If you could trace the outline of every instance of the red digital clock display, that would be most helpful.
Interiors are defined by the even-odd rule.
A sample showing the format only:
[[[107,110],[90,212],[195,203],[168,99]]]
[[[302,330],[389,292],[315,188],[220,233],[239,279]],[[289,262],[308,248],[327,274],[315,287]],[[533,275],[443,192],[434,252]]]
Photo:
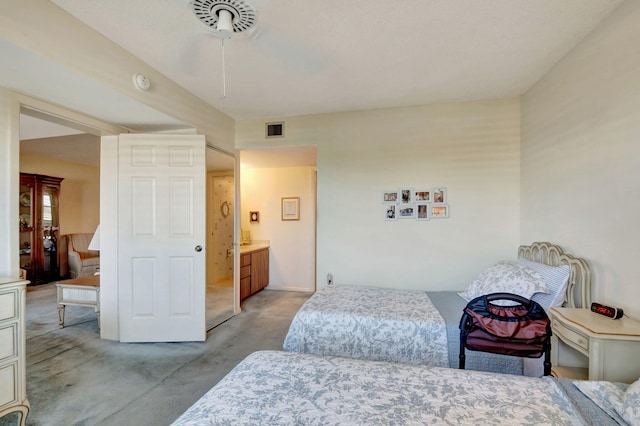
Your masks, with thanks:
[[[619,308],[611,307],[594,302],[591,305],[591,311],[598,314],[614,319],[620,319],[623,315],[623,310]]]

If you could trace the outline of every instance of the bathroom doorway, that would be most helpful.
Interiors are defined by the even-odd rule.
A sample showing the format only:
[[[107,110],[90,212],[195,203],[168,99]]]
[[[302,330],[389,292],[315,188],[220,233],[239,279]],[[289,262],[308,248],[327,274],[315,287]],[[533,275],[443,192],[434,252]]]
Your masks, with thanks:
[[[234,298],[235,294],[234,279],[234,263],[235,197],[235,160],[234,156],[208,146],[207,151],[207,244],[206,254],[207,258],[206,277],[206,326],[208,331],[234,315]]]

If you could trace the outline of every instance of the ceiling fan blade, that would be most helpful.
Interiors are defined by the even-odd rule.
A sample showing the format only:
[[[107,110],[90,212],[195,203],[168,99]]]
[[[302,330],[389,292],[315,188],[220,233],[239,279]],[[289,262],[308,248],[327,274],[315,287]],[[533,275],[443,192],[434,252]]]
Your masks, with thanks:
[[[316,52],[311,51],[309,47],[298,43],[279,34],[274,30],[260,26],[253,29],[247,42],[252,43],[266,54],[276,58],[289,66],[294,67],[303,72],[312,73],[318,72],[326,68],[328,64],[327,57]]]
[[[215,51],[215,46],[220,46],[221,40],[207,33],[198,33],[191,36],[188,40],[179,50],[178,55],[180,66],[185,73],[191,75],[196,74],[198,69],[199,69],[206,64],[205,58],[210,55]]]
[[[223,38],[230,38],[232,43],[246,43],[251,47],[255,47],[268,56],[276,59],[285,64],[305,73],[314,73],[324,69],[327,65],[326,57],[310,50],[309,46],[303,45],[260,22],[259,9],[268,8],[269,0],[191,0],[190,4],[197,18],[210,30],[209,34],[214,38],[219,38],[224,33]],[[193,61],[205,47],[211,40],[201,40],[196,36],[194,40],[182,54],[185,60],[186,66],[191,68],[191,73],[197,65]],[[231,16],[229,12],[233,13],[233,24],[234,32],[225,31],[216,33],[216,29],[220,22],[213,16],[223,12]]]

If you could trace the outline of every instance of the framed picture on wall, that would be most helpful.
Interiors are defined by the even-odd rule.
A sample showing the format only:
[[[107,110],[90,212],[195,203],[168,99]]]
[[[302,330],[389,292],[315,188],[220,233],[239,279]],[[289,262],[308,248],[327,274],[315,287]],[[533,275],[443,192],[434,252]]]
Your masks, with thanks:
[[[384,215],[385,221],[394,221],[398,219],[397,214],[398,208],[397,204],[388,204],[383,206],[384,208]]]
[[[430,218],[434,219],[441,218],[448,218],[449,216],[449,209],[448,204],[440,203],[433,203],[435,204],[431,204],[430,213]]]
[[[413,204],[400,204],[398,208],[398,218],[401,219],[412,219],[416,217],[416,212],[415,205]]]
[[[413,189],[409,188],[399,189],[399,202],[403,204],[408,204],[413,203]]]
[[[397,189],[392,191],[383,191],[382,196],[382,202],[386,204],[394,204],[398,202],[398,193]]]
[[[300,220],[300,197],[283,197],[281,200],[281,220],[285,221],[288,220]]]
[[[418,189],[420,190],[415,190],[414,195],[414,202],[432,202],[431,196],[432,192],[431,189]]]
[[[418,202],[415,204],[416,216],[416,220],[429,220],[431,215],[431,203]]]
[[[437,203],[447,203],[447,188],[445,187],[440,187],[436,188],[433,188],[432,197],[432,202]]]

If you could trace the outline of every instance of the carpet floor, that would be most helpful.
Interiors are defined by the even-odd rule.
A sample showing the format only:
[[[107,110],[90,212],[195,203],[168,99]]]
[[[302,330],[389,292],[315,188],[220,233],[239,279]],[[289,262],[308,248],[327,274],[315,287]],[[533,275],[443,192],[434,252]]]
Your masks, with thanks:
[[[243,311],[210,331],[205,342],[171,343],[120,343],[99,338],[96,315],[92,308],[67,306],[65,316],[65,329],[58,328],[55,288],[52,284],[28,288],[26,314],[27,390],[31,408],[27,421],[27,425],[118,425],[169,425],[244,358],[254,351],[265,349],[281,349],[290,323],[298,309],[309,297],[310,293],[265,290],[243,301]],[[8,421],[0,418],[0,425]]]

